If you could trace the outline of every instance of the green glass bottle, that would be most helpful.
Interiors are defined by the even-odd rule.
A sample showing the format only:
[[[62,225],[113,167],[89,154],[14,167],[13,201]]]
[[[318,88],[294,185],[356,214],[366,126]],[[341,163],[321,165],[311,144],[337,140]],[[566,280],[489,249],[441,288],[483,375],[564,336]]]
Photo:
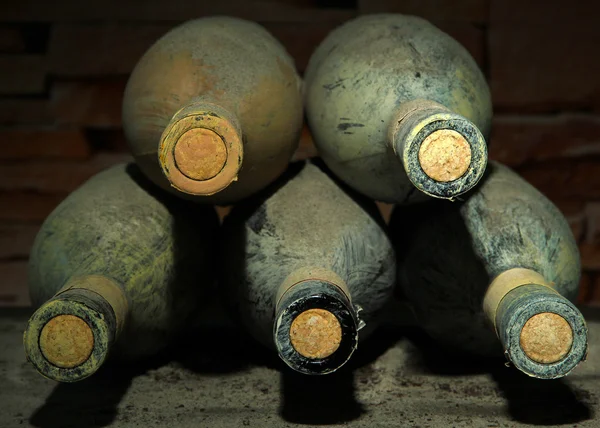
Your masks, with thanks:
[[[209,17],[186,22],[161,37],[139,60],[128,81],[123,102],[123,123],[129,146],[141,169],[156,184],[183,197],[209,203],[232,203],[265,187],[284,171],[299,142],[303,116],[301,82],[291,58],[280,43],[259,24],[231,17]]]
[[[471,56],[462,45],[427,21],[417,17],[394,14],[363,15],[338,27],[318,47],[310,60],[305,77],[305,99],[307,119],[320,155],[337,176],[353,188],[374,199],[390,203],[403,203],[426,199],[423,195],[451,199],[471,189],[481,178],[487,163],[486,139],[489,135],[492,111],[491,96],[484,76]]]
[[[235,207],[224,223],[224,252],[222,258],[225,262],[224,281],[227,300],[234,315],[257,340],[277,351],[282,360],[294,370],[307,374],[326,374],[335,371],[347,362],[358,345],[358,340],[367,337],[377,324],[382,307],[391,295],[395,276],[394,252],[376,208],[372,202],[343,189],[314,163],[294,163],[283,177],[265,193]]]
[[[479,186],[461,203],[438,202],[396,208],[391,217],[390,228],[396,245],[399,266],[398,283],[402,293],[412,305],[421,324],[433,337],[449,348],[486,356],[501,355],[502,350],[515,367],[533,377],[548,379],[566,375],[585,358],[587,350],[587,329],[584,318],[573,303],[577,296],[581,269],[578,248],[567,221],[557,208],[537,190],[508,168],[495,162],[490,162],[489,169]]]
[[[29,321],[24,337],[24,345],[27,358],[42,375],[58,381],[74,382],[92,375],[105,361],[108,356],[124,359],[134,359],[153,354],[165,346],[174,335],[185,327],[192,314],[201,307],[203,297],[214,280],[214,250],[218,228],[218,219],[214,208],[187,203],[152,186],[135,165],[118,165],[94,176],[64,200],[47,218],[36,238],[30,256],[29,283],[32,302],[38,308]]]

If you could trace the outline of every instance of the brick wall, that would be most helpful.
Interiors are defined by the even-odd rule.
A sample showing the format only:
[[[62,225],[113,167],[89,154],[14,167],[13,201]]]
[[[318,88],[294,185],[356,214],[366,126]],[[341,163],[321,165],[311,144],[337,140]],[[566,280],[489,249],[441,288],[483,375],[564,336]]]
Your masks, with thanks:
[[[490,156],[515,168],[559,206],[569,220],[580,245],[584,270],[580,302],[600,304],[600,78],[600,59],[597,54],[600,37],[595,20],[599,7],[590,2],[491,0],[261,0],[206,2],[179,0],[106,0],[102,2],[24,0],[0,3],[0,201],[0,306],[27,304],[26,270],[28,253],[41,222],[66,195],[93,174],[127,158],[121,127],[121,98],[128,74],[148,46],[173,25],[191,18],[222,13],[258,21],[285,44],[302,72],[315,46],[337,25],[361,13],[397,12],[424,16],[465,45],[488,77],[496,107]],[[305,131],[297,157],[305,157],[314,153],[309,134]]]

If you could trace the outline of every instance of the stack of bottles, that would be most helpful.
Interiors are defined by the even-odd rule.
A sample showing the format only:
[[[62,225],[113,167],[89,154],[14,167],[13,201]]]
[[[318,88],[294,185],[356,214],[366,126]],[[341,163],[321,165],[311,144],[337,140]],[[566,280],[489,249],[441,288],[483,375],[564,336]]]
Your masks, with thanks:
[[[461,351],[485,357],[504,356],[519,370],[530,376],[547,379],[565,376],[586,358],[588,329],[575,304],[581,271],[578,249],[566,219],[548,199],[507,167],[487,159],[492,109],[487,81],[468,52],[456,41],[423,19],[395,14],[361,16],[335,29],[314,52],[303,80],[299,77],[292,60],[280,43],[258,24],[225,16],[188,21],[164,35],[140,59],[129,80],[123,100],[123,123],[135,164],[118,165],[95,176],[74,192],[47,218],[34,243],[29,266],[30,293],[37,310],[28,322],[23,341],[27,358],[43,376],[61,382],[75,382],[94,374],[106,361],[149,357],[168,345],[211,300],[218,293],[233,320],[296,371],[309,375],[325,375],[340,369],[383,320],[382,313],[391,299],[403,299],[411,308],[420,327],[451,352]],[[320,157],[289,164],[299,142],[304,113]],[[395,204],[389,225],[383,221],[374,200]],[[235,205],[221,226],[213,205]]]

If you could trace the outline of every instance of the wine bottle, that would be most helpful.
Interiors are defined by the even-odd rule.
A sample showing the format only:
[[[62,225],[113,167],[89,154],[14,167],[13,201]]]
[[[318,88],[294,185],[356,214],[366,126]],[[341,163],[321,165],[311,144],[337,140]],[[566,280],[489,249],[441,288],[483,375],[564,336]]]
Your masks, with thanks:
[[[492,110],[490,94],[484,76],[473,59],[462,45],[422,18],[395,14],[362,15],[332,31],[316,50],[310,60],[305,77],[305,99],[307,119],[320,155],[334,173],[350,186],[373,199],[397,204],[428,199],[425,195],[440,198],[452,199],[474,187],[481,177],[487,164],[486,139],[489,135]]]
[[[150,47],[137,64],[127,84],[123,102],[123,123],[129,146],[142,170],[156,184],[181,196],[203,202],[218,203],[231,203],[249,195],[266,186],[284,171],[299,141],[303,115],[301,83],[292,59],[278,41],[259,24],[231,17],[212,17],[189,21],[171,30]]]
[[[314,163],[294,163],[283,177],[264,193],[234,208],[224,223],[224,252],[227,299],[234,315],[257,340],[277,351],[282,360],[291,368],[304,374],[327,374],[335,371],[347,362],[357,347],[358,339],[367,337],[377,324],[380,311],[392,292],[395,275],[395,258],[391,244],[382,226],[383,222],[373,203],[344,190]]]
[[[430,335],[448,347],[480,355],[501,355],[502,350],[515,367],[533,377],[548,379],[566,375],[585,358],[587,350],[587,328],[583,316],[572,303],[577,295],[580,276],[580,261],[578,248],[567,221],[557,208],[537,190],[508,168],[496,162],[490,162],[489,170],[479,186],[461,203],[438,202],[394,209],[390,223],[391,232],[397,248],[399,270],[398,283],[403,296],[411,303],[420,322]]]
[[[28,359],[42,375],[57,381],[74,382],[92,375],[105,361],[109,355],[118,359],[130,360],[154,354],[167,344],[172,336],[183,329],[193,313],[201,306],[203,297],[214,280],[213,252],[219,220],[213,207],[186,203],[152,186],[134,164],[116,166],[96,175],[65,199],[46,219],[34,242],[29,263],[29,283],[32,302],[38,309],[30,318],[24,336],[24,347]]]

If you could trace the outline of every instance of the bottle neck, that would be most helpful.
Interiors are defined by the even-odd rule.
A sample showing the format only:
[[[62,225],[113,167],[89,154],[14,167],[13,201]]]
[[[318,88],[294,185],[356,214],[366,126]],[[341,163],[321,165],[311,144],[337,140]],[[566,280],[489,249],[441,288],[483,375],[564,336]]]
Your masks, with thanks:
[[[302,282],[313,280],[327,282],[336,286],[346,295],[348,300],[351,300],[350,292],[344,280],[337,274],[329,269],[318,267],[303,267],[294,271],[288,275],[279,288],[277,292],[275,301],[277,306],[278,305],[283,295],[294,286]]]
[[[295,275],[290,275],[279,290],[274,328],[274,340],[280,356],[288,366],[297,371],[307,374],[325,374],[335,371],[347,362],[357,346],[359,321],[357,312],[352,303],[344,283],[340,280],[332,283],[331,278],[338,275],[316,275],[313,270],[311,277],[297,281],[293,279]]]
[[[429,100],[415,100],[402,104],[395,114],[388,131],[388,139],[396,155],[401,161],[408,177],[416,188],[433,197],[451,199],[473,188],[482,177],[487,163],[487,147],[484,137],[473,123],[442,105]]]
[[[505,355],[517,368],[531,376],[545,379],[562,377],[569,373],[584,359],[587,352],[587,328],[582,315],[572,303],[562,296],[538,273],[530,269],[515,268],[502,273],[492,281],[484,298],[484,311],[488,319],[492,323],[505,350]]]
[[[112,280],[103,276],[91,275],[73,278],[52,298],[41,306],[30,319],[24,337],[24,344],[27,357],[41,374],[56,381],[71,382],[81,380],[91,375],[102,365],[123,328],[128,314],[128,303],[122,288]]]
[[[185,193],[194,195],[207,196],[220,192],[236,180],[242,163],[243,151],[241,128],[235,115],[219,105],[204,101],[196,100],[182,108],[175,114],[162,134],[159,149],[159,162],[164,173],[172,186]]]

